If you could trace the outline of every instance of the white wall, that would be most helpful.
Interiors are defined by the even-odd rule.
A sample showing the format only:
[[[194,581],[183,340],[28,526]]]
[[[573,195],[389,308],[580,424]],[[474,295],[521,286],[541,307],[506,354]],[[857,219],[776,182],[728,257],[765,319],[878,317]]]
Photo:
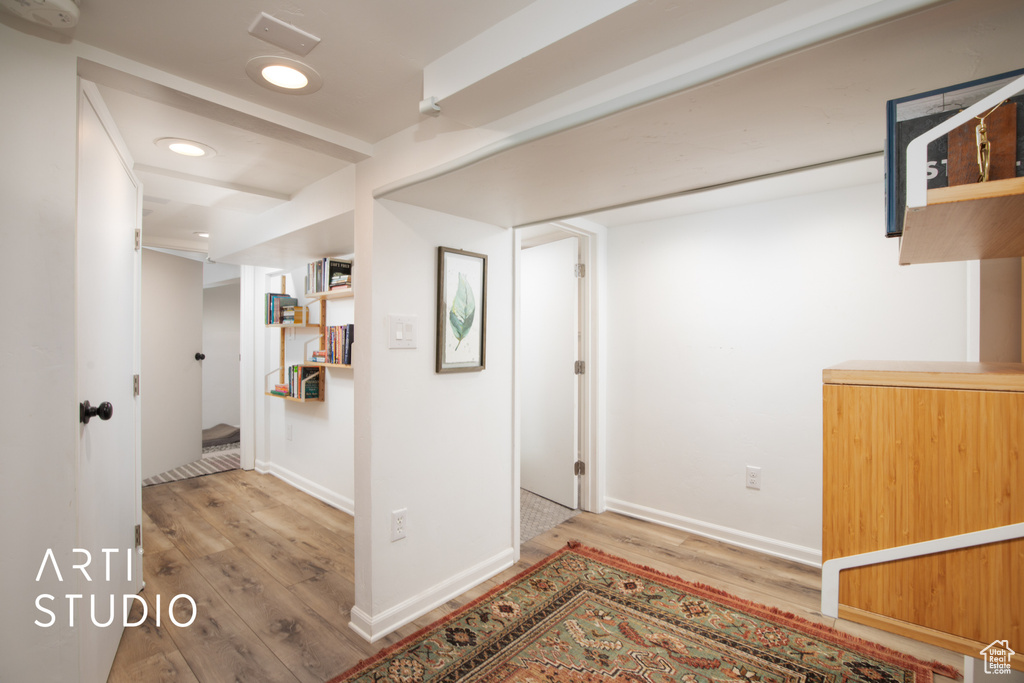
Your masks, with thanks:
[[[884,239],[883,187],[878,183],[707,212],[610,230],[608,253],[608,507],[810,562],[821,561],[821,369],[851,359],[965,360],[966,267],[959,263],[898,267],[897,241]],[[745,489],[744,466],[763,467],[761,491]]]
[[[62,568],[71,565],[76,539],[76,455],[79,431],[75,376],[75,234],[77,86],[75,57],[70,48],[18,32],[0,23],[0,159],[0,243],[7,258],[4,269],[15,299],[32,310],[4,323],[6,333],[0,336],[0,364],[9,390],[0,399],[0,458],[4,464],[0,484],[0,547],[4,548],[0,577],[0,681],[68,682],[78,680],[78,635],[66,625],[40,628],[32,622],[47,618],[33,604],[38,594],[84,593],[73,579],[58,584],[51,573],[38,583],[34,581],[46,549],[52,548]]]
[[[239,425],[240,419],[239,347],[240,331],[240,286],[237,282],[227,285],[203,288],[203,329],[202,352],[207,356],[202,363],[203,377],[202,402],[202,427],[206,429],[220,424]]]
[[[357,376],[369,369],[370,383],[359,383],[356,395],[357,460],[356,467],[356,602],[352,625],[369,637],[378,637],[509,565],[512,560],[512,259],[513,239],[509,230],[410,206],[368,199],[357,208],[357,286],[372,286],[372,297],[357,296]],[[440,374],[434,372],[436,322],[436,265],[438,245],[488,254],[486,369],[480,372]],[[387,315],[416,315],[418,344],[415,350],[387,349]],[[391,511],[406,508],[408,537],[392,544],[389,531]]]

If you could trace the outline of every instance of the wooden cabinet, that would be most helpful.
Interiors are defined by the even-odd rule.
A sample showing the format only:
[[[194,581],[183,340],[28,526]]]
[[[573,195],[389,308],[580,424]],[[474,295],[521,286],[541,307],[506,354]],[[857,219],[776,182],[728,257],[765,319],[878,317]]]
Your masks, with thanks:
[[[1024,365],[967,363],[851,363],[824,370],[823,407],[824,439],[823,561],[1024,522]],[[1018,539],[844,570],[839,577],[840,617],[909,636],[978,658],[980,650],[997,639],[1024,644],[1024,539]]]

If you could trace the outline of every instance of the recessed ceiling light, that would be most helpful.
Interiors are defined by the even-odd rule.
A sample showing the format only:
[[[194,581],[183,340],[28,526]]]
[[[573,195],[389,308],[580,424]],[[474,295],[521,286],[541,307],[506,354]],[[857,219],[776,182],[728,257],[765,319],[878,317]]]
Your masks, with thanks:
[[[194,232],[193,234],[198,237],[203,238],[207,238],[209,237],[209,233],[205,232]]]
[[[253,80],[264,87],[279,92],[291,94],[308,94],[319,90],[322,85],[322,80],[318,73],[306,64],[289,58],[272,56],[261,56],[250,59],[246,66],[246,73]]]
[[[308,78],[301,72],[289,66],[277,64],[264,67],[261,71],[261,76],[267,81],[274,85],[291,90],[295,90],[303,88],[309,83]]]
[[[216,155],[216,151],[212,147],[196,141],[177,138],[168,138],[155,139],[154,143],[159,146],[181,155],[191,157],[211,157]]]

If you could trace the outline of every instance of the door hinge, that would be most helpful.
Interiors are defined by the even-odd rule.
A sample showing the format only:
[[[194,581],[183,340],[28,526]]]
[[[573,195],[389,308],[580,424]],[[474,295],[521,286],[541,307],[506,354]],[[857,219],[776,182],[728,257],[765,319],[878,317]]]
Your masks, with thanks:
[[[585,475],[585,463],[582,461],[576,461],[574,464],[574,475]]]
[[[135,250],[137,251],[141,249],[141,229],[136,228],[135,231]]]
[[[585,264],[580,263],[575,265],[575,277],[580,278],[585,278]]]
[[[575,361],[574,368],[574,375],[581,375],[585,374],[585,361]]]
[[[137,373],[133,377],[133,395],[137,398],[140,394],[140,377]]]
[[[135,547],[138,548],[141,544],[142,540],[141,539],[141,525],[137,524],[134,528]]]

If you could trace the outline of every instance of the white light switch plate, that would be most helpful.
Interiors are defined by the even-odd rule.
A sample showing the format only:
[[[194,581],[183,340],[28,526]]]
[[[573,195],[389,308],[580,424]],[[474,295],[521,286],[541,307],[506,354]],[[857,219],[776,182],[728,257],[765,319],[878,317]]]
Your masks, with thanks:
[[[416,316],[400,315],[389,315],[389,348],[394,349],[412,349],[416,348],[416,338],[417,334],[416,327]]]

